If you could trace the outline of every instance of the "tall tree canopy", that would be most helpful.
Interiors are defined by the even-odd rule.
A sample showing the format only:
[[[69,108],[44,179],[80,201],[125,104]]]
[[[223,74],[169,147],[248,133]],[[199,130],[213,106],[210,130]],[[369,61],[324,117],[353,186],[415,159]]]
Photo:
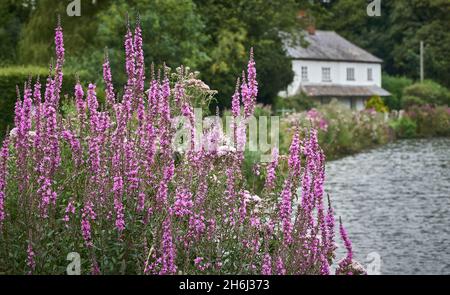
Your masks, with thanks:
[[[384,68],[389,74],[398,75],[405,75],[412,78],[417,79],[419,75],[419,46],[421,40],[425,42],[425,76],[435,80],[445,85],[450,86],[450,39],[450,0],[422,0],[400,1],[381,1],[381,17],[368,17],[366,10],[368,2],[364,0],[336,0],[331,3],[330,8],[325,14],[318,15],[317,20],[320,28],[334,30],[348,39],[378,56],[384,59]]]
[[[297,33],[302,28],[296,17],[300,4],[293,0],[276,1],[252,0],[221,1],[217,0],[195,0],[206,26],[206,32],[210,36],[209,43],[211,62],[203,67],[204,79],[215,88],[221,85],[221,89],[225,89],[218,97],[220,105],[229,106],[229,98],[233,92],[237,74],[248,57],[249,47],[254,47],[256,62],[258,66],[258,80],[261,86],[261,90],[258,100],[265,103],[270,103],[280,90],[284,89],[293,80],[293,74],[290,61],[285,54],[280,37],[280,32]]]

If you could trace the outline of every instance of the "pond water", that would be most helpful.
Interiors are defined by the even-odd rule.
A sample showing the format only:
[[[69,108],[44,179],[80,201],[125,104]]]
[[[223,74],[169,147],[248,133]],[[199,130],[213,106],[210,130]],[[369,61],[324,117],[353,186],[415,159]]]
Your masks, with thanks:
[[[381,260],[381,274],[450,274],[450,138],[436,138],[436,139],[402,140],[359,154],[328,162],[326,169],[326,189],[330,196],[337,215],[341,216],[352,242],[356,259],[367,268],[369,252],[379,253]],[[343,257],[345,252],[339,237],[338,258]]]

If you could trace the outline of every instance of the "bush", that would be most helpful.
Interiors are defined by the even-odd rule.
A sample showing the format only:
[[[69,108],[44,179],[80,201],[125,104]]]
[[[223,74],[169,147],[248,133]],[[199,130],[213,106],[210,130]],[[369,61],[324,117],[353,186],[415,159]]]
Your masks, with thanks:
[[[0,141],[3,136],[8,126],[12,127],[13,121],[12,123],[14,107],[17,98],[16,85],[19,86],[19,90],[23,94],[23,84],[28,81],[30,77],[35,80],[40,77],[41,84],[45,84],[49,71],[48,69],[40,67],[30,67],[11,66],[13,67],[0,68]],[[76,74],[66,71],[62,89],[62,97],[66,94],[73,96],[73,85],[75,85],[76,79]],[[81,73],[81,79],[83,76]]]
[[[306,95],[302,94],[298,94],[298,95],[287,97],[278,97],[276,98],[274,107],[277,113],[288,110],[289,111],[298,112],[308,110],[314,108],[318,106],[318,103],[312,98],[306,96]]]
[[[391,122],[391,126],[393,129],[396,135],[396,137],[401,138],[413,138],[417,136],[417,131],[416,133],[417,125],[417,124],[407,116],[405,116],[400,119]]]
[[[365,106],[367,110],[368,109],[373,109],[377,112],[386,113],[389,111],[387,107],[384,103],[382,99],[378,96],[373,96],[367,101]]]
[[[422,83],[416,83],[407,87],[403,91],[403,97],[405,101],[402,103],[403,108],[408,108],[414,105],[421,105],[425,104],[438,105],[450,105],[450,90],[439,84],[429,80],[427,80]]]
[[[403,92],[404,88],[405,88],[413,84],[413,82],[411,79],[404,77],[391,76],[384,73],[382,79],[383,84],[383,88],[390,92],[392,95],[388,97],[383,97],[383,100],[387,107],[392,110],[397,110],[401,109],[402,105],[401,106]]]

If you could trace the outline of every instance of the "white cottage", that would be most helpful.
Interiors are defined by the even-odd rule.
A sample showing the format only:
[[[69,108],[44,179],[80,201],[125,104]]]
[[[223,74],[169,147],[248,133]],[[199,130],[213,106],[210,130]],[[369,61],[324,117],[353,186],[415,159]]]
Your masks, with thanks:
[[[360,110],[364,108],[364,102],[373,96],[390,96],[389,92],[381,88],[381,68],[382,60],[355,45],[332,31],[322,31],[309,28],[304,40],[309,44],[305,47],[285,45],[288,54],[292,59],[292,64],[295,75],[293,82],[288,86],[286,90],[281,92],[279,96],[286,97],[298,94],[302,92],[308,96],[315,98],[322,103],[327,103],[335,98],[350,108]]]

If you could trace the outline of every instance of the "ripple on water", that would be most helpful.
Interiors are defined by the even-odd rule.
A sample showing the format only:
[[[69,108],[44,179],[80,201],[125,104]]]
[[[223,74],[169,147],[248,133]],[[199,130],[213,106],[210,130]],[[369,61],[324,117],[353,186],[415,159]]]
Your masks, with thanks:
[[[326,172],[326,190],[330,194],[336,213],[341,216],[352,241],[356,259],[365,264],[367,254],[375,251],[381,255],[382,263],[381,271],[385,274],[450,274],[450,180],[450,138],[445,138],[409,140],[398,141],[370,151],[327,163]],[[342,245],[339,246],[338,257],[345,255]]]

